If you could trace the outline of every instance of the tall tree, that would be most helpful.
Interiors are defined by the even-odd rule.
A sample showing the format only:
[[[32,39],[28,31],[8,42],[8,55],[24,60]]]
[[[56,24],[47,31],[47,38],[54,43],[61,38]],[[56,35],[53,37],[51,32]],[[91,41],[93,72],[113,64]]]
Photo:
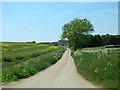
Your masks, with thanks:
[[[90,34],[90,32],[94,31],[94,27],[89,20],[85,19],[82,19],[76,18],[74,19],[68,23],[66,25],[65,23],[63,27],[62,28],[63,32],[62,33],[62,39],[68,38],[67,39],[71,42],[72,42],[74,46],[74,50],[77,50],[79,46],[78,44],[80,44],[80,42],[83,42],[81,41],[85,39],[82,39],[84,35]]]

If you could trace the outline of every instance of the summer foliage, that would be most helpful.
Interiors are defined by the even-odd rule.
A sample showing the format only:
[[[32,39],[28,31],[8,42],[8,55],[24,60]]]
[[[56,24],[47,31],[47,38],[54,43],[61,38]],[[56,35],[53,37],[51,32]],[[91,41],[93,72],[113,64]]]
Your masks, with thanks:
[[[81,41],[82,39],[83,41],[83,35],[86,35],[95,30],[94,29],[94,28],[90,21],[86,19],[81,19],[75,18],[77,19],[74,19],[68,23],[63,25],[62,30],[63,30],[62,35],[62,39],[63,39],[67,38],[71,44],[72,42],[73,44],[74,50],[77,50],[79,46],[78,45]]]
[[[62,35],[62,39],[66,39],[66,37],[69,41],[69,45],[72,50],[72,55],[75,61],[75,63],[77,67],[78,72],[85,78],[90,81],[91,81],[95,84],[99,86],[99,85],[108,88],[118,88],[118,73],[120,72],[119,69],[118,65],[120,54],[120,52],[119,54],[120,49],[116,48],[107,48],[107,49],[102,46],[108,45],[112,45],[119,46],[120,44],[120,35],[108,35],[110,34],[102,35],[90,35],[91,32],[94,31],[94,28],[90,21],[86,19],[81,19],[75,18],[77,19],[74,19],[68,23],[63,25],[62,30],[63,30]],[[97,47],[100,46],[102,47]]]
[[[62,55],[65,50],[64,48],[60,47],[53,46],[49,46],[45,44],[41,44],[27,43],[4,43],[6,42],[2,43],[1,44],[3,48],[2,49],[3,53],[2,64],[3,69],[2,78],[2,82],[8,82],[13,81],[24,78],[28,77],[32,75],[33,75],[39,71],[40,71],[55,63],[60,59]]]
[[[88,80],[99,86],[99,85],[107,88],[118,88],[118,84],[119,78],[118,78],[120,70],[118,67],[119,66],[120,66],[118,62],[119,62],[120,53],[116,51],[119,51],[120,49],[106,49],[102,47],[98,47],[96,48],[86,48],[79,50],[77,50],[74,54],[74,50],[72,53],[72,55],[75,61],[75,63],[77,67],[78,72],[82,75]]]
[[[62,30],[63,30],[62,35],[62,39],[66,39],[66,37],[69,41],[69,45],[70,47],[74,47],[74,50],[76,50],[80,48],[90,47],[94,47],[108,45],[119,45],[120,43],[120,35],[108,35],[110,34],[102,35],[90,35],[90,33],[94,31],[94,28],[90,21],[86,19],[81,19],[75,18],[77,19],[74,19],[68,23],[63,25]]]

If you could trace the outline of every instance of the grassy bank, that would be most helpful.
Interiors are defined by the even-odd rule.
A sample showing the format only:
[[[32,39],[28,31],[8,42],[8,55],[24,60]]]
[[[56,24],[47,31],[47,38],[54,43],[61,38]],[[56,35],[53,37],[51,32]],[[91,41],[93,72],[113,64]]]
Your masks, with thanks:
[[[16,81],[20,79],[26,78],[33,75],[38,72],[46,68],[55,63],[60,59],[63,54],[65,50],[63,47],[48,46],[47,44],[47,46],[42,44],[43,45],[38,44],[40,45],[35,44],[28,47],[32,47],[31,48],[22,48],[25,47],[27,46],[23,46],[23,47],[20,44],[16,43],[16,44],[20,45],[19,46],[15,48],[14,46],[15,50],[16,48],[17,53],[13,53],[14,51],[14,49],[11,49],[10,51],[2,52],[4,53],[3,57],[3,66],[2,71],[3,69],[2,76],[2,81],[3,83],[8,82]],[[5,58],[13,55],[14,59],[14,60],[7,58],[7,60],[4,59]],[[24,55],[24,57],[22,58],[17,58],[22,56]],[[32,48],[33,50],[28,50]],[[9,48],[7,49],[12,48],[7,46]],[[9,53],[7,57],[7,54],[6,53]],[[23,53],[25,54],[22,54]]]
[[[120,62],[120,52],[114,52],[116,51],[120,50],[120,49],[115,49],[117,50],[111,49],[106,49],[102,47],[98,48],[86,48],[76,51],[77,52],[72,51],[72,55],[75,61],[75,63],[77,67],[78,72],[86,79],[92,82],[93,84],[107,88],[117,88],[119,87],[118,78],[119,80],[118,75],[118,74],[120,71],[119,67],[117,66],[120,66],[120,63],[117,62]]]

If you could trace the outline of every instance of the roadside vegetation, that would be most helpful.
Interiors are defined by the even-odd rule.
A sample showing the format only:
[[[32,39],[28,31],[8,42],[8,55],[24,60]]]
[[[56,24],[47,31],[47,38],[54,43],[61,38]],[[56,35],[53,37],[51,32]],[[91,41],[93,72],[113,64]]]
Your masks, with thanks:
[[[116,51],[120,51],[120,49],[114,48],[107,48],[107,49],[103,47],[98,47],[94,48],[86,48],[80,49],[76,51],[72,50],[72,53],[71,53],[74,59],[75,63],[77,67],[78,72],[86,79],[90,81],[94,84],[101,87],[101,86],[106,88],[118,88],[119,86],[118,80],[119,81],[120,79],[119,78],[120,66],[119,68],[120,64],[120,58],[119,60],[120,56],[120,52],[116,52]]]
[[[118,88],[119,81],[120,79],[118,75],[118,73],[120,73],[120,35],[108,35],[110,34],[102,35],[91,35],[90,33],[94,32],[94,27],[92,23],[89,20],[85,19],[76,18],[71,21],[63,25],[62,30],[62,34],[61,36],[64,41],[65,39],[69,40],[69,47],[70,47],[72,51],[72,55],[75,61],[78,71],[83,77],[97,85],[108,88]]]
[[[2,47],[3,47],[2,50],[3,54],[2,63],[2,82],[10,82],[15,81],[20,79],[29,77],[29,76],[33,75],[38,72],[46,68],[55,63],[60,59],[63,54],[65,50],[65,48],[61,47],[51,46],[44,44],[27,43],[11,43],[3,42],[5,43],[1,43]]]

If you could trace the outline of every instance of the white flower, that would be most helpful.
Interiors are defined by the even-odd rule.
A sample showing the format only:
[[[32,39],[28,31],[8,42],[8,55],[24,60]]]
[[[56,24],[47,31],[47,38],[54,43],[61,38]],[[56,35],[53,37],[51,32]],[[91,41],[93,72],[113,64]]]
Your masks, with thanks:
[[[99,72],[97,71],[99,70],[95,70],[95,73]]]
[[[103,69],[106,70],[106,68]]]
[[[89,66],[92,67],[92,65]]]

